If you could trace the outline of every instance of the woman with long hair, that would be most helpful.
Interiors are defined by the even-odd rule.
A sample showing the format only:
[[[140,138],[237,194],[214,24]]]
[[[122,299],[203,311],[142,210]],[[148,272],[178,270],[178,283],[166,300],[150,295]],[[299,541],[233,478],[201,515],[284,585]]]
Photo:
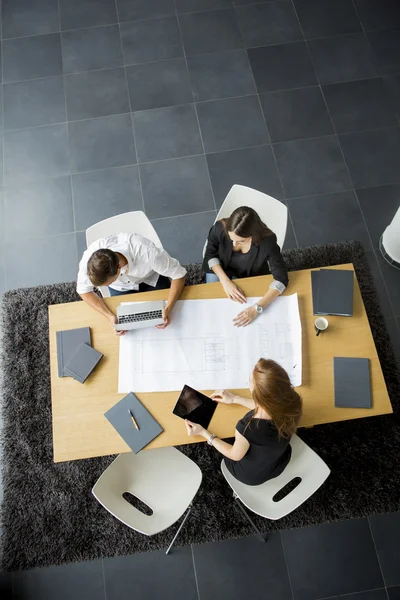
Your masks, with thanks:
[[[270,285],[268,290],[258,303],[240,312],[234,320],[234,326],[245,326],[252,322],[273,300],[283,292],[288,284],[288,273],[275,235],[261,220],[257,212],[249,207],[243,206],[234,210],[230,217],[216,222],[209,232],[203,265],[207,283],[220,281],[227,295],[231,299],[240,303],[246,303],[246,297],[241,288],[231,279],[261,275],[272,273],[274,279]]]
[[[199,425],[185,419],[188,435],[201,435],[224,456],[226,467],[236,479],[248,485],[258,485],[281,474],[289,462],[291,454],[290,438],[296,431],[302,410],[302,400],[291,384],[288,374],[279,364],[272,360],[260,359],[255,366],[250,381],[251,399],[235,395],[225,390],[219,390],[210,396],[216,401],[225,404],[239,404],[251,410],[236,425],[234,445],[227,443]]]

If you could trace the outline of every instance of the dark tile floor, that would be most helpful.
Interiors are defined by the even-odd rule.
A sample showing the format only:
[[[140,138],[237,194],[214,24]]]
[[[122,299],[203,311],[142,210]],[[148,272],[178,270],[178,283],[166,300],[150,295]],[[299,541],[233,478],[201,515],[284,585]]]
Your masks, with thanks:
[[[400,203],[400,5],[395,0],[52,0],[2,0],[0,126],[0,292],[17,287],[73,280],[85,245],[84,230],[93,223],[123,211],[145,209],[168,250],[183,262],[198,261],[207,231],[232,184],[239,183],[259,189],[287,203],[291,219],[285,244],[286,248],[351,239],[361,240],[367,253],[393,343],[400,363],[400,274],[386,264],[378,252],[379,237]],[[398,513],[365,520],[338,523],[275,534],[265,546],[253,538],[179,549],[167,558],[161,553],[111,559],[0,576],[0,591],[13,588],[15,598],[155,599],[182,596],[186,598],[258,598],[308,600],[345,596],[348,600],[393,600],[400,598],[400,571],[397,557],[400,522]]]

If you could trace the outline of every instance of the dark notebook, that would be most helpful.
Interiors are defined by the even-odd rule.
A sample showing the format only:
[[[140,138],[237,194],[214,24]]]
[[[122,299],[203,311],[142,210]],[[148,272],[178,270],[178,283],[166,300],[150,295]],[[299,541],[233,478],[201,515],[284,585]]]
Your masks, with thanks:
[[[64,372],[71,376],[79,382],[84,383],[85,381],[103,356],[104,355],[91,346],[85,343],[79,345],[71,359],[64,365]]]
[[[69,376],[69,373],[64,372],[64,367],[71,358],[81,344],[91,344],[90,327],[85,327],[83,328],[61,331],[56,332],[57,353],[58,369],[58,376],[61,377]]]
[[[335,406],[338,407],[361,408],[371,408],[372,404],[370,384],[370,371],[368,358],[354,358],[334,357],[334,384]]]
[[[313,310],[313,314],[316,315],[323,314],[327,314],[325,313],[321,313],[317,312],[318,291],[319,287],[319,270],[314,270],[316,271],[311,271],[312,296]]]
[[[104,414],[111,424],[132,450],[136,454],[161,433],[163,429],[150,413],[135,395],[131,392]],[[139,429],[136,429],[129,412],[131,410]]]
[[[317,310],[317,314],[321,314],[347,316],[352,316],[353,312],[353,302],[354,272],[349,270],[321,269],[318,275],[318,285]]]

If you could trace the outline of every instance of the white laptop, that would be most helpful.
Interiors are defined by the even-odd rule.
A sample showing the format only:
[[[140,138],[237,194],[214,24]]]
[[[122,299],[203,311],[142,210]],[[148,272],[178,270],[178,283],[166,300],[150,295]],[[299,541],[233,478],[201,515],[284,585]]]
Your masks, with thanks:
[[[162,312],[165,306],[165,302],[161,300],[159,301],[138,302],[128,303],[123,303],[118,306],[117,311],[118,324],[114,325],[114,329],[118,331],[131,330],[157,326],[164,323],[164,319],[162,317]]]

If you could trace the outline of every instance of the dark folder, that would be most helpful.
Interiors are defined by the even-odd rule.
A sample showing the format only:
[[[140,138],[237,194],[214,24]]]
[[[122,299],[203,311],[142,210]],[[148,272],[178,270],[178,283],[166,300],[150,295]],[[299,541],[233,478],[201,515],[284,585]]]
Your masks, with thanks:
[[[56,332],[57,353],[58,369],[58,376],[61,377],[69,376],[69,373],[64,372],[64,367],[71,358],[81,344],[91,344],[90,328],[87,327]]]
[[[353,304],[354,272],[349,270],[321,269],[318,276],[318,286],[317,313],[321,314],[347,316],[352,316],[353,312]]]
[[[370,370],[368,358],[354,358],[334,357],[334,387],[335,407],[364,408],[371,408],[372,404],[370,382]]]
[[[91,346],[85,343],[79,345],[71,359],[64,366],[64,372],[83,384],[85,381],[103,356],[104,355]]]
[[[327,314],[325,313],[321,313],[317,312],[318,293],[319,287],[319,276],[320,270],[316,270],[311,272],[312,296],[313,310],[313,314],[316,315]]]
[[[150,413],[135,395],[131,392],[105,413],[105,416],[118,433],[132,450],[136,454],[161,433],[163,429]],[[137,424],[140,429],[136,429],[129,412],[131,411]]]

